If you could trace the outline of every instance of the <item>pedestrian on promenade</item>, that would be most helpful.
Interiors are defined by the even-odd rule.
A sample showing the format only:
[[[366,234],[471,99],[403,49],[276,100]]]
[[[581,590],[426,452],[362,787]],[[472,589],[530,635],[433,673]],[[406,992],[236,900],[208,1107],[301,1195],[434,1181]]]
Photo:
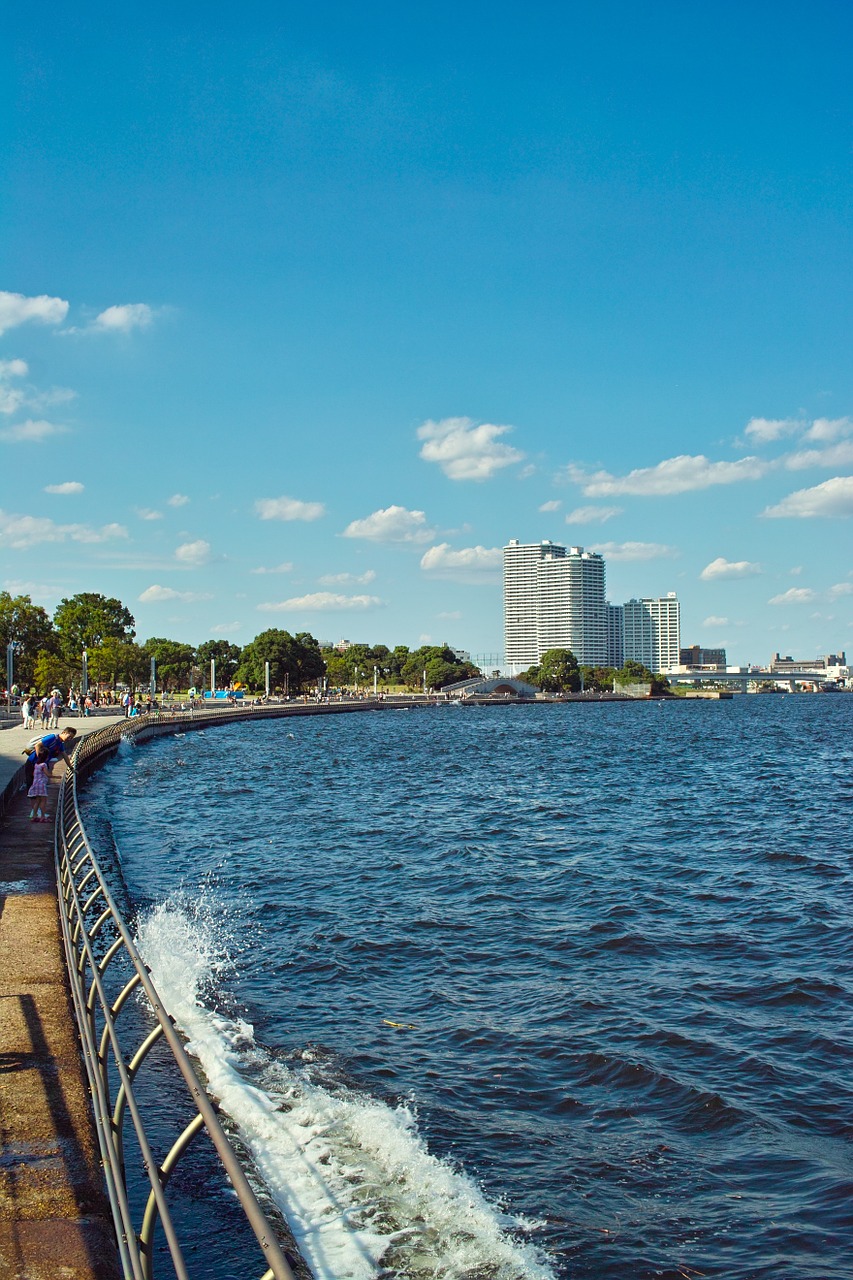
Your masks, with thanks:
[[[124,708],[125,718],[128,718],[132,714],[133,696],[130,692],[126,692],[122,699],[122,704]]]
[[[59,733],[48,734],[28,749],[25,767],[25,778],[27,787],[32,786],[35,766],[38,759],[37,753],[39,748],[43,749],[46,756],[45,761],[49,775],[58,760],[63,760],[67,763],[75,745],[76,731],[73,727],[67,727]]]
[[[51,712],[50,701],[50,697],[46,695],[41,700],[39,706],[39,713],[43,730],[48,730],[50,726],[50,718]]]
[[[50,724],[50,728],[58,728],[59,717],[62,709],[62,700],[58,691],[55,689],[50,699],[50,709],[51,713]]]
[[[32,802],[29,820],[40,822],[47,820],[46,801],[48,790],[48,772],[47,751],[40,741],[36,746],[34,753],[33,776],[27,793]]]
[[[33,701],[30,695],[26,694],[23,699],[21,705],[22,726],[26,729],[34,728],[33,707]]]

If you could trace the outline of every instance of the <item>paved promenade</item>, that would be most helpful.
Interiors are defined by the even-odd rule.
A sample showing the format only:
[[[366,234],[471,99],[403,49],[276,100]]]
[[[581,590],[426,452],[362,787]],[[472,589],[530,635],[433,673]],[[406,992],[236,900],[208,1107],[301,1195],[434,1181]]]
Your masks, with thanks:
[[[15,796],[0,825],[0,1275],[6,1280],[114,1280],[119,1274],[111,1217],[102,1187],[99,1158],[64,967],[53,866],[53,823],[30,824],[26,796]],[[0,792],[24,761],[22,750],[35,731],[14,728],[0,732]],[[72,721],[80,734],[111,722],[106,718]],[[54,817],[61,764],[50,787],[49,810]]]

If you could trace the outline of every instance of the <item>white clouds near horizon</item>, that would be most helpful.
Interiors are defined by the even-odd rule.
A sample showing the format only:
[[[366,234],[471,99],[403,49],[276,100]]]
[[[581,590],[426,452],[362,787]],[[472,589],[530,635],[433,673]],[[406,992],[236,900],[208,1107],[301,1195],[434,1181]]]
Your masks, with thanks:
[[[560,500],[553,499],[543,502],[538,508],[539,513],[549,513],[558,511],[562,504]]]
[[[498,438],[514,430],[511,426],[476,422],[468,417],[451,417],[439,421],[427,420],[417,429],[417,437],[424,442],[419,455],[425,461],[436,463],[449,479],[482,481],[491,478],[498,470],[522,461],[526,455]]]
[[[141,303],[113,305],[100,312],[89,327],[92,331],[128,333],[134,329],[149,327],[154,317],[154,310],[147,304]]]
[[[49,438],[61,434],[66,434],[69,428],[43,420],[35,420],[29,419],[23,422],[11,425],[0,431],[0,439],[8,443],[42,443]]]
[[[565,516],[565,523],[569,525],[597,523],[604,523],[622,513],[623,509],[615,506],[599,506],[591,505],[576,508]]]
[[[708,581],[738,579],[756,576],[762,573],[761,565],[754,562],[745,561],[731,562],[722,557],[717,557],[702,570],[699,576],[701,580]]]
[[[30,296],[0,290],[0,334],[16,326],[32,321],[39,323],[55,325],[60,324],[66,319],[70,303],[60,298],[46,295]]]
[[[321,585],[328,586],[363,585],[367,585],[376,579],[377,574],[374,570],[370,569],[361,574],[343,573],[322,575],[318,580]]]
[[[26,549],[44,544],[70,541],[89,544],[102,543],[117,539],[128,538],[128,530],[115,522],[97,528],[82,523],[57,524],[49,518],[7,513],[0,510],[0,545],[16,549]]]
[[[680,554],[677,548],[669,545],[650,542],[628,541],[623,543],[609,542],[594,545],[589,549],[603,555],[606,559],[623,562],[640,561],[668,558],[675,558]]]
[[[179,545],[176,549],[174,555],[176,560],[183,565],[198,567],[210,562],[211,548],[210,543],[202,539],[198,539]]]
[[[254,510],[261,520],[297,521],[311,522],[320,518],[325,514],[325,504],[317,502],[307,502],[283,496],[278,498],[269,498],[257,499],[254,504]]]
[[[250,573],[254,575],[282,574],[291,572],[293,568],[293,563],[289,561],[283,562],[276,566],[267,567],[261,566],[251,569]]]
[[[767,602],[771,605],[804,604],[811,603],[818,599],[817,593],[813,590],[809,588],[789,588],[788,590],[773,597]]]
[[[200,593],[189,591],[179,591],[169,587],[165,587],[158,584],[153,584],[142,592],[137,599],[142,603],[151,603],[173,601],[194,602],[214,598],[208,593]]]
[[[278,602],[266,602],[258,605],[257,609],[262,612],[291,612],[364,611],[384,606],[384,602],[380,598],[369,595],[356,595],[350,596],[328,592],[316,592]]]
[[[81,482],[70,481],[59,483],[44,486],[44,492],[49,494],[58,495],[74,495],[82,493],[85,487]]]
[[[751,419],[744,430],[744,434],[751,442],[760,444],[773,442],[786,436],[794,434],[803,424],[801,420],[795,419],[770,419],[757,417]]]
[[[423,543],[432,539],[435,533],[434,529],[430,527],[423,511],[409,510],[399,505],[393,505],[387,508],[377,510],[367,517],[350,522],[341,535],[348,538],[362,539],[380,543]]]
[[[167,498],[167,505],[174,508],[179,508],[185,506],[190,502],[190,498],[188,496],[181,493],[176,493]]]
[[[714,615],[710,615],[704,619],[701,625],[704,627],[725,627],[729,625],[729,619],[726,617],[722,617]]]
[[[837,476],[811,488],[796,491],[762,512],[763,516],[769,518],[845,518],[853,515],[853,476]]]
[[[442,543],[428,549],[422,557],[420,564],[423,571],[437,576],[452,577],[456,576],[469,577],[473,576],[480,577],[485,576],[491,579],[496,576],[502,565],[503,554],[501,548],[487,548],[480,545],[456,550],[452,549],[449,543]]]
[[[564,472],[568,479],[580,486],[586,497],[604,497],[624,495],[644,496],[665,496],[705,489],[714,486],[759,479],[766,474],[771,464],[755,457],[748,457],[732,462],[713,462],[703,455],[679,455],[649,467],[636,469],[623,476],[615,476],[603,470],[590,474],[572,463]]]

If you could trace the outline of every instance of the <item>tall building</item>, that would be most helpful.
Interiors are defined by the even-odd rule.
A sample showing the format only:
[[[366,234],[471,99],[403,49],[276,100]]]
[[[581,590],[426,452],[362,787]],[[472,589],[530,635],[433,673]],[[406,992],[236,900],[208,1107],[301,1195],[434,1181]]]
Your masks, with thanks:
[[[669,592],[666,597],[635,599],[629,600],[623,606],[624,630],[624,661],[632,660],[640,662],[654,672],[665,672],[676,669],[680,663],[680,605],[675,592]]]
[[[582,665],[604,665],[608,651],[605,591],[605,562],[600,554],[586,551],[581,547],[566,547],[550,542],[523,545],[512,539],[504,549],[505,661],[510,668],[523,668],[538,662],[545,651],[554,648],[569,648]]]
[[[608,602],[606,606],[607,618],[607,665],[616,669],[621,669],[624,664],[624,605],[614,605]]]

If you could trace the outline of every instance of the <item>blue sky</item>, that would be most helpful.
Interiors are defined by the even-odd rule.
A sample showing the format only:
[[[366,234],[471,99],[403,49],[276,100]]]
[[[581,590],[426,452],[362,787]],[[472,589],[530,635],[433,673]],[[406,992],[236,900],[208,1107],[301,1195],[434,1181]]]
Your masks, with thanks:
[[[498,550],[510,538],[555,540],[604,550],[610,599],[679,592],[683,643],[726,644],[732,661],[764,661],[777,649],[800,656],[853,648],[853,418],[850,220],[852,9],[845,3],[648,4],[266,5],[242,5],[149,6],[133,11],[92,3],[81,14],[47,3],[7,43],[3,71],[0,236],[0,584],[52,608],[62,596],[88,589],[121,596],[136,616],[139,636],[246,641],[269,626],[389,644],[447,640],[481,654],[503,648]]]

